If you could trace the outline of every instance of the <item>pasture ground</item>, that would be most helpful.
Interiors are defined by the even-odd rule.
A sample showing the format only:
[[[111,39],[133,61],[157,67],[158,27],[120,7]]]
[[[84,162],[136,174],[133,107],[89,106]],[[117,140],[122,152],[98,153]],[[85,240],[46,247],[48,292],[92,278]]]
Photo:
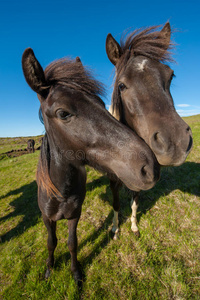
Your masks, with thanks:
[[[55,254],[55,267],[50,280],[44,281],[45,263],[47,256],[47,234],[37,203],[37,188],[35,177],[39,151],[34,153],[11,158],[7,157],[4,153],[12,149],[26,148],[26,138],[0,139],[0,235],[0,299],[16,300],[21,299],[60,299],[103,299],[107,300],[130,299],[200,299],[200,115],[186,118],[193,131],[194,143],[193,149],[186,162],[181,167],[169,167],[162,170],[161,179],[153,189],[140,193],[140,204],[137,216],[141,236],[137,239],[131,231],[130,218],[131,214],[130,203],[130,193],[123,187],[120,193],[121,202],[120,221],[120,238],[116,241],[112,240],[110,233],[113,214],[111,193],[107,177],[88,167],[87,192],[80,221],[78,227],[78,258],[82,265],[85,276],[82,292],[78,293],[70,271],[70,258],[67,246],[68,229],[66,220],[59,221],[57,225],[58,244]],[[39,142],[40,137],[34,138]]]

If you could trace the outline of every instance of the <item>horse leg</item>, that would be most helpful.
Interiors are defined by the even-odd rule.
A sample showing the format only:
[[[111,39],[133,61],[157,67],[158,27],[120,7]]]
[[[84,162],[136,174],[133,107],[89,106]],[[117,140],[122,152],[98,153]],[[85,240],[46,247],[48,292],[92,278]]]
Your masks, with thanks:
[[[47,261],[46,260],[47,265],[47,269],[45,275],[45,279],[48,279],[50,275],[50,271],[54,264],[54,252],[57,245],[56,228],[56,222],[49,219],[44,214],[43,216],[43,220],[45,225],[47,229],[48,235],[47,245],[49,254]]]
[[[115,181],[110,180],[110,186],[113,196],[113,204],[114,214],[113,223],[112,232],[114,235],[113,239],[116,240],[118,238],[119,232],[119,228],[118,223],[119,225],[118,215],[120,207],[119,194],[119,192],[120,184]]]
[[[71,258],[71,270],[73,274],[76,284],[80,287],[82,284],[82,274],[79,263],[77,259],[77,234],[76,232],[79,219],[79,217],[74,219],[68,220],[69,235],[68,240],[68,247],[70,252]]]
[[[132,213],[131,218],[131,228],[135,235],[139,237],[140,233],[139,234],[139,230],[137,226],[137,217],[136,217],[138,205],[139,205],[139,193],[133,192],[133,194],[131,202]]]

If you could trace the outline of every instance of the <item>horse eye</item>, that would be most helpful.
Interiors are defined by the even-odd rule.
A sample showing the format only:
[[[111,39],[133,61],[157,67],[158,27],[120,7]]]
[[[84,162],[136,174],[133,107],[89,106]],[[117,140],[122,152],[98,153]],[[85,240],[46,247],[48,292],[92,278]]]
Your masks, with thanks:
[[[57,112],[58,119],[59,118],[63,120],[67,120],[66,119],[72,116],[71,114],[66,111],[60,110]]]
[[[120,92],[121,92],[126,88],[125,84],[121,83],[120,83],[118,87]]]

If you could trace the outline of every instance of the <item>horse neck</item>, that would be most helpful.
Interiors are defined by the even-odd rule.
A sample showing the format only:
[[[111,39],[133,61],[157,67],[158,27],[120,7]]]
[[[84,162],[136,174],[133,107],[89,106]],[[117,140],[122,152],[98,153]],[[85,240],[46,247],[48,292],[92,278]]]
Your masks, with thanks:
[[[85,184],[86,177],[85,172],[85,168],[83,164],[73,155],[73,150],[65,148],[65,151],[59,149],[55,144],[52,138],[47,133],[46,140],[50,159],[48,163],[49,165],[49,174],[50,178],[53,183],[61,193],[64,196],[68,196],[68,192],[75,188],[78,184],[82,185]]]

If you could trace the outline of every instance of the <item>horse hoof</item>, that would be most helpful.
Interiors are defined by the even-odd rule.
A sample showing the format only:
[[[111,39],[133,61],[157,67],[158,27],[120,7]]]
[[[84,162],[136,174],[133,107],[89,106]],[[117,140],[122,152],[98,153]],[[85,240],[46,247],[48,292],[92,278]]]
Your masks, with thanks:
[[[111,234],[110,235],[112,240],[117,241],[119,238],[119,232],[115,233],[111,231]]]
[[[118,240],[119,238],[119,231],[115,233],[113,237],[113,240]]]
[[[139,230],[134,232],[133,232],[136,237],[139,238],[140,237],[140,233]]]
[[[45,277],[46,280],[50,277],[51,273],[50,269],[49,268],[46,270]]]
[[[82,286],[83,280],[83,276],[81,271],[79,270],[73,273],[74,280],[78,288],[81,288]]]
[[[115,230],[112,229],[111,232],[111,238],[114,240],[118,240],[119,238],[119,229]]]

